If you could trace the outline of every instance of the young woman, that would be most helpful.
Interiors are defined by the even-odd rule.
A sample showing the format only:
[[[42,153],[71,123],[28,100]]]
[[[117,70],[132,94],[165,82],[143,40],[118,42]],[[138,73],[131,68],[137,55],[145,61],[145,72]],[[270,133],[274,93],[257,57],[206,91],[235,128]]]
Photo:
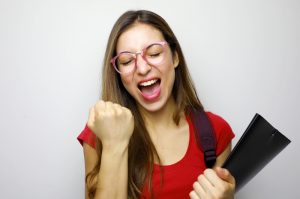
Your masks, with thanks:
[[[230,199],[234,198],[235,181],[233,177],[227,170],[220,167],[230,152],[231,148],[231,139],[235,136],[228,124],[220,117],[210,112],[206,112],[214,129],[217,142],[216,150],[217,158],[214,169],[207,169],[204,162],[203,153],[196,144],[193,124],[189,112],[193,108],[203,110],[190,77],[181,48],[174,34],[164,19],[152,12],[143,10],[126,12],[117,20],[110,34],[104,59],[102,83],[102,99],[93,106],[90,110],[87,126],[77,138],[83,145],[85,161],[86,181],[86,199],[134,199],[145,198],[168,199],[183,199],[187,198],[198,199]]]

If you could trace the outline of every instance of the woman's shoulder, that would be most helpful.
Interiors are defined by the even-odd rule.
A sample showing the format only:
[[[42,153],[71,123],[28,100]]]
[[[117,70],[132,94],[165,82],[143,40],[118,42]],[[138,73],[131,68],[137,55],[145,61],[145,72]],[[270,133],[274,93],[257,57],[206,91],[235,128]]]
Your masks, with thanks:
[[[220,154],[223,152],[230,142],[235,136],[235,135],[232,130],[232,129],[227,121],[222,117],[221,116],[211,112],[207,111],[206,113],[208,117],[209,118],[215,133],[217,144],[216,152],[218,156]]]
[[[226,120],[221,116],[213,112],[205,110],[205,113],[214,129],[217,130],[224,128],[229,128],[231,130],[230,126]],[[190,121],[193,122],[195,118],[197,121],[198,117],[197,114],[192,114],[192,112],[187,112],[186,117],[187,115],[188,120],[192,120]]]
[[[214,127],[223,128],[230,128],[231,131],[231,128],[227,121],[221,116],[212,112],[208,111],[206,111],[206,113],[211,122]]]

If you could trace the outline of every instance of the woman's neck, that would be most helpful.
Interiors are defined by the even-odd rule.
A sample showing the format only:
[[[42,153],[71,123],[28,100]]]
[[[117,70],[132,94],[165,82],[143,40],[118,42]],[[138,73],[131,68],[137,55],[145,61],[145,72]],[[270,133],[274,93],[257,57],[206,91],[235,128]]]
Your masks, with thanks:
[[[161,132],[162,129],[167,129],[165,128],[171,129],[169,128],[174,128],[178,127],[174,121],[173,118],[174,113],[176,109],[176,104],[173,98],[171,96],[164,107],[163,107],[159,110],[154,112],[150,112],[142,108],[140,108],[140,110],[144,118],[146,127],[147,128],[149,132]],[[184,117],[184,113],[180,113],[182,114],[181,119],[183,115]],[[180,125],[181,121],[180,121],[179,125]]]

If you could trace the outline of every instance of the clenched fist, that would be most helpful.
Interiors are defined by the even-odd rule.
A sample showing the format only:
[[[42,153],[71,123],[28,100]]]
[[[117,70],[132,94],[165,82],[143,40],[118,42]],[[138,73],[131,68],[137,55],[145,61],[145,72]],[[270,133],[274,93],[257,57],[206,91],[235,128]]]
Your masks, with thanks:
[[[89,113],[88,126],[101,141],[103,148],[107,147],[112,148],[110,147],[127,146],[131,136],[133,132],[134,126],[134,119],[132,114],[130,110],[125,107],[122,107],[121,105],[110,102],[106,102],[101,100],[95,104],[96,105],[91,108]]]

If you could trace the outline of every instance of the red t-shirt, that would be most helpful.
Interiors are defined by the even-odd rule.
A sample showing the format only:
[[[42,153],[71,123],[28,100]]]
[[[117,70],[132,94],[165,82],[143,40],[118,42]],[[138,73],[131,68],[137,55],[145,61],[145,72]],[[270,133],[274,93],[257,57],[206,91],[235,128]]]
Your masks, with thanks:
[[[154,171],[152,180],[153,184],[154,196],[158,199],[189,199],[189,194],[192,189],[192,185],[196,180],[199,175],[203,173],[206,168],[204,161],[204,157],[203,152],[199,149],[197,145],[195,136],[194,129],[191,118],[187,116],[186,118],[188,122],[190,135],[188,148],[183,158],[176,163],[172,164],[173,165],[162,166],[163,172],[163,185],[161,186],[160,168],[159,165],[154,164]],[[221,154],[225,149],[233,138],[234,138],[234,134],[231,129],[227,122],[221,117],[210,112],[207,112],[207,114],[215,131],[217,144],[216,148],[216,152],[217,156]],[[81,144],[84,142],[95,148],[95,141],[96,137],[87,126],[85,128],[77,138]],[[150,198],[149,193],[146,187],[145,187],[142,193],[142,199],[146,199]]]

